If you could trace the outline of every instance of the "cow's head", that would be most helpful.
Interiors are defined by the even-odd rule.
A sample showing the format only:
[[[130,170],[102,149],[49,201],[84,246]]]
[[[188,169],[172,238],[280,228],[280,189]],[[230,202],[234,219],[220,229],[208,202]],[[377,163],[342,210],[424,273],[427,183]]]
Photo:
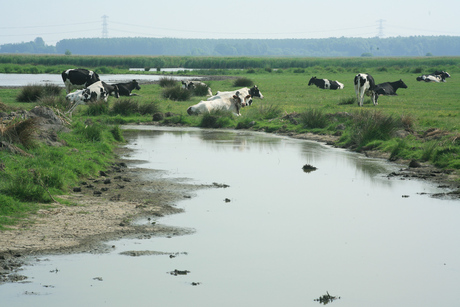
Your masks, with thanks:
[[[132,80],[132,84],[134,85],[134,89],[139,90],[142,88],[140,87],[138,82],[136,80]]]
[[[397,86],[398,84],[399,88],[408,88],[406,84],[402,81],[402,80],[401,78],[398,82],[397,80]]]
[[[309,81],[308,86],[309,86],[313,84],[315,84],[316,78],[316,76],[312,77]]]
[[[264,97],[258,88],[257,85],[255,85],[249,90],[249,94],[253,97],[257,97],[261,99],[265,98]],[[252,101],[251,102],[252,104]]]

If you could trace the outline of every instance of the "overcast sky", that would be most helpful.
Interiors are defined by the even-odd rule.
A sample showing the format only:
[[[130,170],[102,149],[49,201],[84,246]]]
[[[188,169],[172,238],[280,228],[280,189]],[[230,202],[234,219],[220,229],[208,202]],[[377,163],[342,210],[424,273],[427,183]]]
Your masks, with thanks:
[[[47,45],[55,45],[58,40],[69,38],[90,38],[103,37],[103,16],[107,16],[106,20],[107,37],[118,37],[228,38],[257,39],[307,38],[349,37],[388,37],[426,35],[426,36],[439,35],[460,36],[460,0],[435,1],[431,0],[342,1],[331,0],[323,1],[293,0],[235,0],[231,1],[207,0],[144,0],[128,1],[124,0],[96,1],[18,0],[14,1],[2,1],[0,23],[0,44],[26,42],[32,41],[37,37],[42,37]]]

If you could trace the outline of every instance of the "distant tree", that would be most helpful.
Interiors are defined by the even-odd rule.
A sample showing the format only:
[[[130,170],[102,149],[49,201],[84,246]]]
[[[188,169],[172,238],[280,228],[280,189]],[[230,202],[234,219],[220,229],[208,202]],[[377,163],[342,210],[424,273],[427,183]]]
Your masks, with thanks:
[[[68,49],[66,49],[65,54],[67,56],[68,56],[72,55],[71,51]]]

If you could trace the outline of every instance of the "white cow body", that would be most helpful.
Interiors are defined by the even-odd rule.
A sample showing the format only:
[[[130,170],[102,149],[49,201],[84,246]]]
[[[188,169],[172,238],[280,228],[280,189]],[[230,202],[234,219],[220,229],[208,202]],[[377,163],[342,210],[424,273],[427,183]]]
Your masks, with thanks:
[[[242,106],[247,104],[246,101],[249,97],[247,96],[242,96],[240,92],[236,91],[237,92],[233,92],[233,95],[228,97],[227,96],[199,102],[198,104],[191,106],[186,110],[189,115],[195,115],[209,113],[220,110],[225,111],[229,111],[237,115],[237,116],[241,115],[240,110]]]
[[[369,96],[371,96],[372,101],[374,105],[377,105],[376,93],[374,92],[375,82],[372,76],[368,74],[362,73],[360,73],[355,76],[354,81],[355,91],[357,98],[358,105],[361,106],[363,105],[364,96],[365,94]]]
[[[264,97],[263,95],[258,88],[257,85],[256,85],[251,88],[246,87],[238,90],[237,91],[244,97],[250,96],[250,98],[246,99],[246,105],[243,105],[243,107],[247,105],[249,105],[248,106],[252,104],[252,98],[257,97],[255,98],[263,99]],[[214,96],[208,98],[207,100],[209,101],[217,99],[220,99],[224,97],[230,97],[236,92],[234,91],[226,91],[222,92],[218,91]]]

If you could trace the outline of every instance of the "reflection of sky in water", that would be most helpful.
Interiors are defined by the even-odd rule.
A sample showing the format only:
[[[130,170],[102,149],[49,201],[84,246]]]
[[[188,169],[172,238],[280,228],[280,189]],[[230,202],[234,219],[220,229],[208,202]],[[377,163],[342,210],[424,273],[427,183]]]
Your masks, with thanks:
[[[127,137],[133,150],[130,156],[137,166],[163,170],[155,175],[170,178],[189,178],[198,183],[225,183],[231,187],[199,190],[196,197],[179,202],[185,213],[161,218],[157,222],[196,229],[194,234],[181,237],[114,241],[115,251],[109,254],[50,257],[51,261],[40,263],[23,273],[35,276],[30,284],[0,286],[0,299],[13,306],[38,305],[54,306],[79,300],[79,305],[129,305],[135,301],[137,305],[176,306],[318,306],[313,300],[328,292],[343,298],[333,303],[342,306],[452,306],[458,303],[456,288],[460,281],[460,260],[457,243],[460,238],[458,201],[442,201],[417,193],[438,191],[435,187],[420,181],[389,180],[385,175],[397,168],[383,161],[371,159],[343,150],[331,148],[318,143],[243,131],[224,132],[212,130],[159,128],[163,131],[130,132]],[[145,250],[180,253],[176,258],[161,256],[127,257],[118,253],[131,250]],[[176,269],[191,271],[187,276],[174,277],[167,273]],[[303,164],[315,165],[319,170],[309,173],[302,172]],[[23,295],[25,291],[36,292],[41,295]],[[61,271],[57,274],[48,273],[57,267]],[[199,286],[191,286],[191,282],[201,282]],[[102,282],[92,279],[99,276],[103,278]],[[42,288],[49,283],[55,288]],[[141,219],[139,223],[147,223],[147,219]],[[146,130],[150,127],[134,127]]]

